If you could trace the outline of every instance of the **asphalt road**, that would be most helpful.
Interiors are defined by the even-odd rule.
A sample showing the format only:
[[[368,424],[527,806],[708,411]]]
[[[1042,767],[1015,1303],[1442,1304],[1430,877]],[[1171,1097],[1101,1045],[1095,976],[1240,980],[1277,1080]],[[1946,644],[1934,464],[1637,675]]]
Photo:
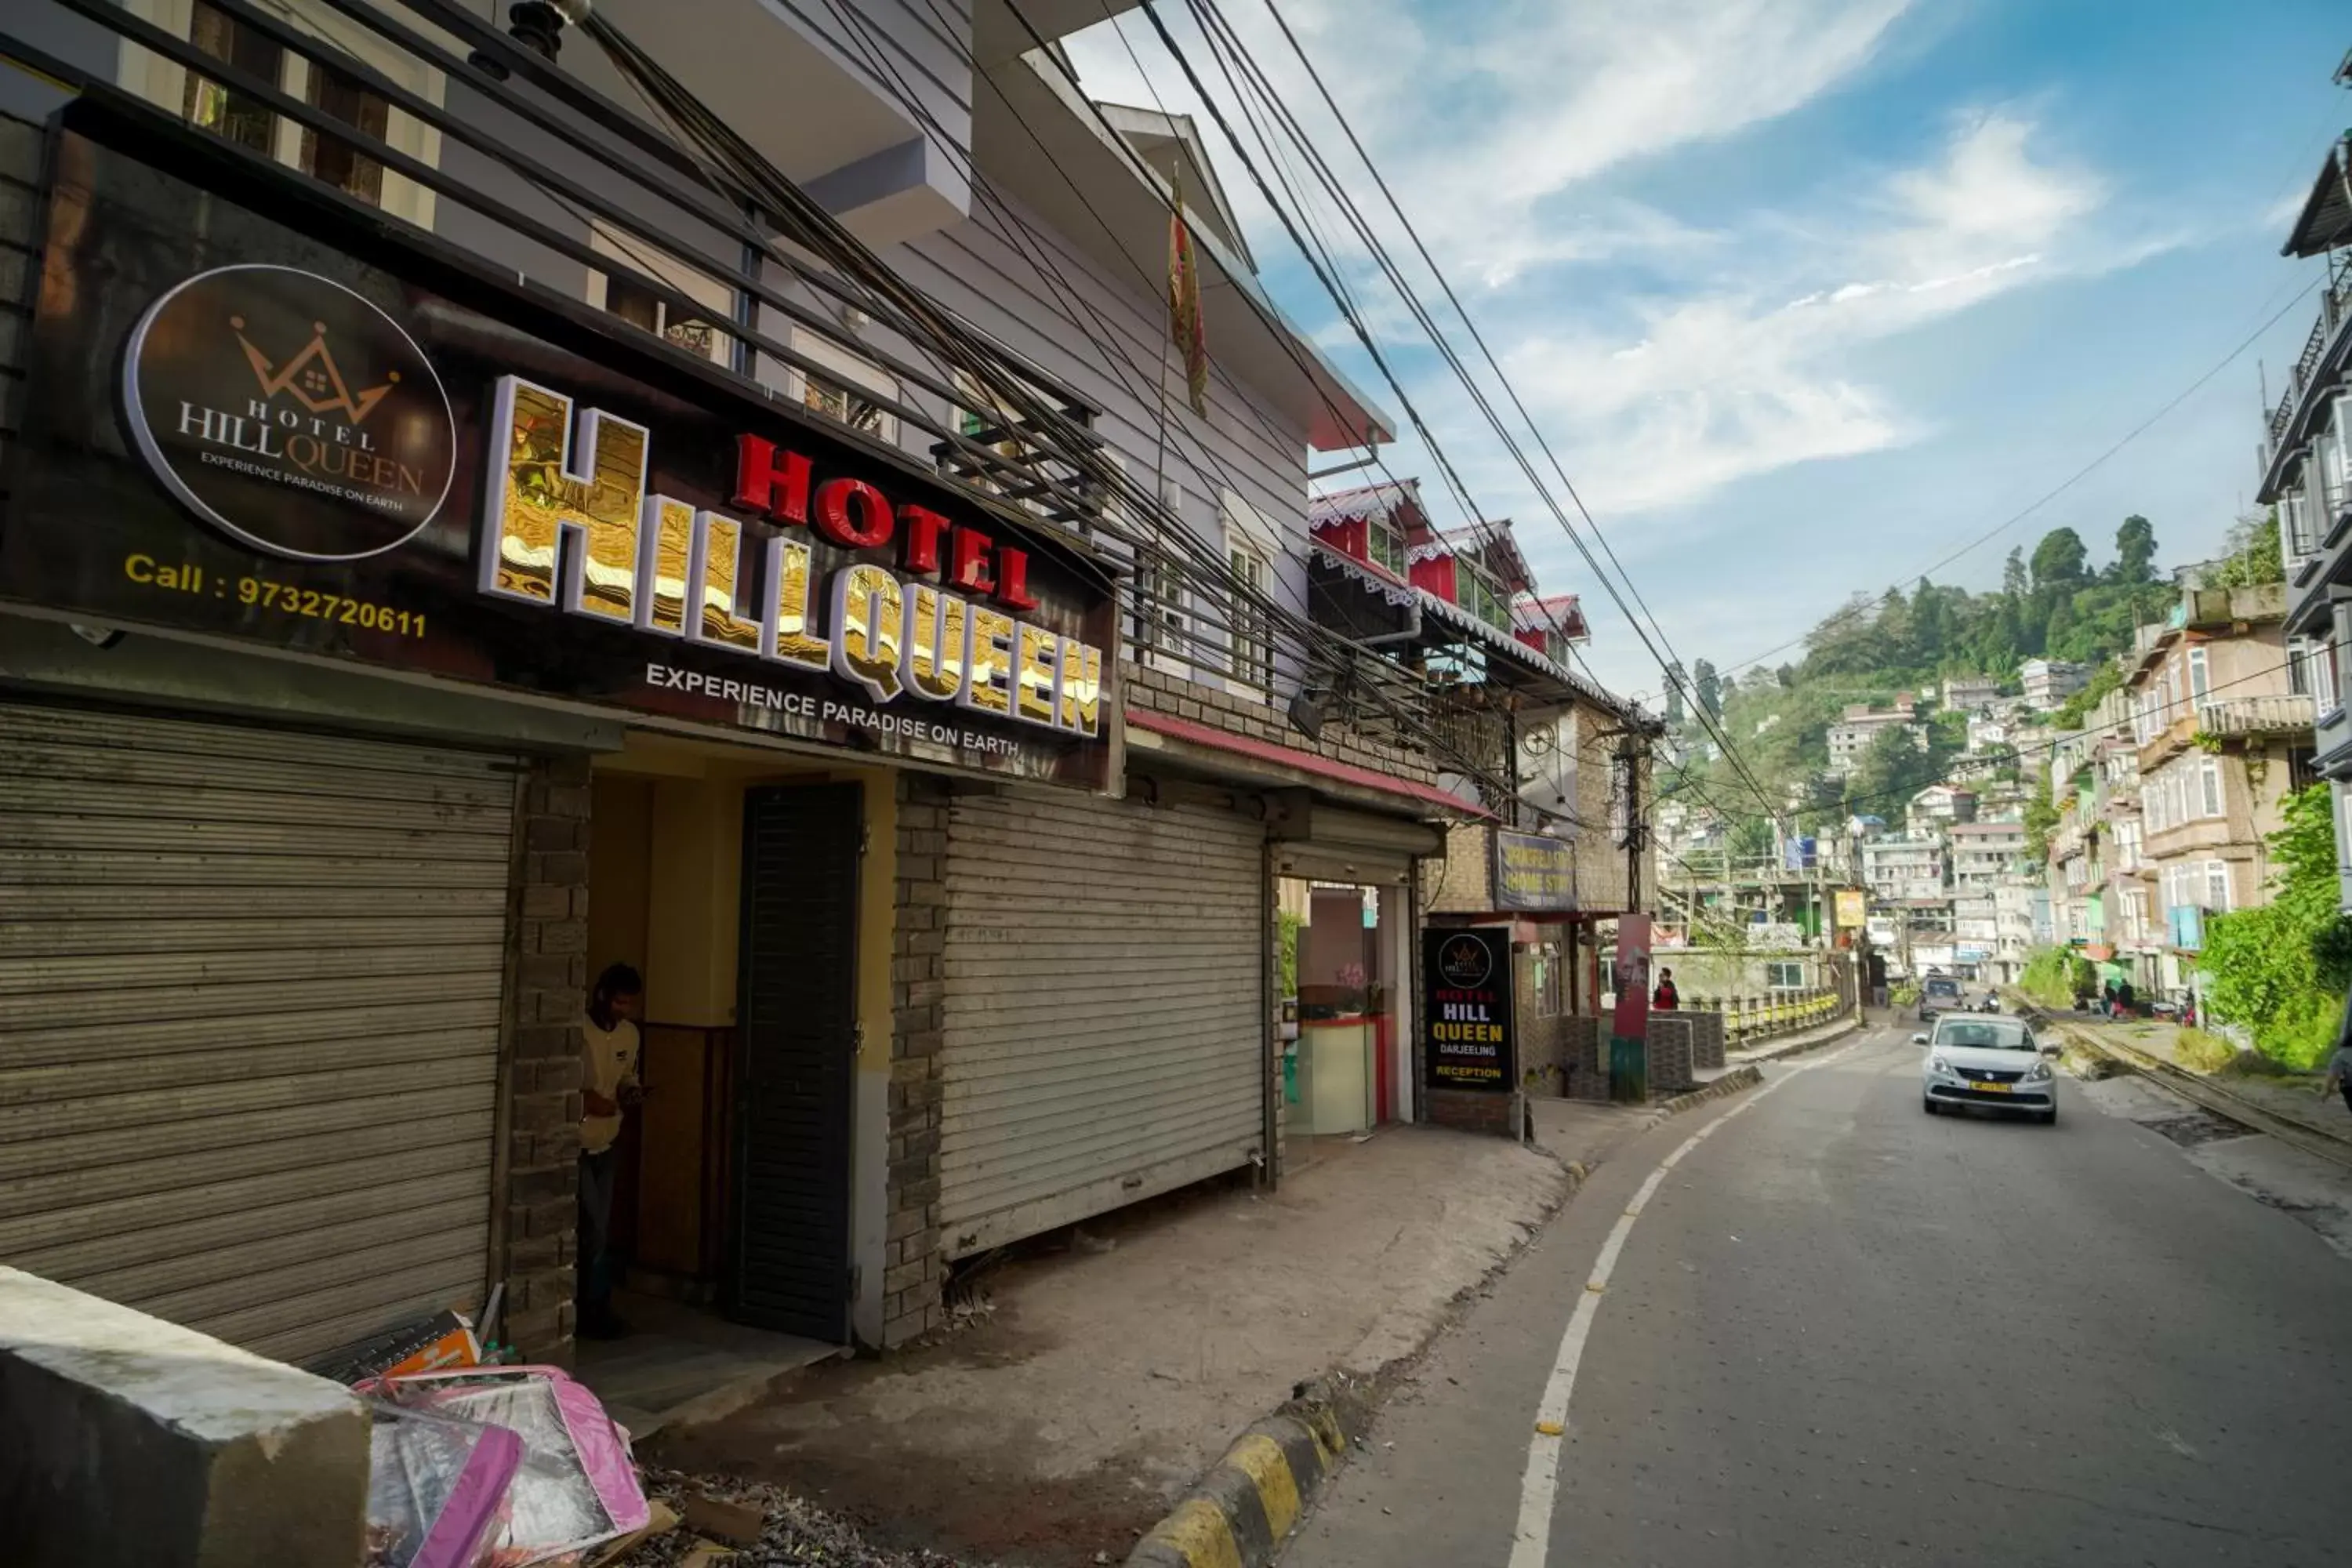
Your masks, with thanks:
[[[1433,1352],[1290,1547],[1287,1568],[1574,1568],[1971,1563],[2315,1565],[2352,1562],[2352,1268],[2298,1205],[2232,1184],[2205,1155],[2232,1140],[2138,1088],[2063,1082],[2057,1126],[1923,1115],[1908,1031],[1880,1030],[1773,1074],[1763,1089],[1670,1121],[1616,1151],[1549,1231]],[[1536,1431],[1579,1300],[1591,1299],[1559,1438]],[[1599,1292],[1587,1289],[1611,1235],[1662,1160],[1710,1126],[1639,1205]],[[1556,1455],[1551,1508],[1529,1484]]]

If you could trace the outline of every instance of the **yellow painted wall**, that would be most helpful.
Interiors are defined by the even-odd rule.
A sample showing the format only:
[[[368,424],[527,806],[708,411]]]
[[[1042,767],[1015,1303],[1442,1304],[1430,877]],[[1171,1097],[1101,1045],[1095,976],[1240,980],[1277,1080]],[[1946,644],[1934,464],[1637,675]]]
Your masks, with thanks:
[[[594,780],[592,801],[590,851],[592,893],[589,910],[587,972],[591,981],[616,961],[645,968],[650,903],[650,858],[653,788],[651,780],[618,774],[599,774]]]
[[[856,996],[860,1042],[854,1146],[860,1210],[879,1216],[883,1167],[887,1127],[866,1110],[885,1101],[892,1033],[891,972],[895,922],[896,777],[889,769],[798,767],[750,749],[634,734],[624,752],[598,762],[591,868],[592,947],[638,964],[646,975],[646,1017],[651,1024],[718,1028],[735,1023],[740,909],[742,816],[745,790],[758,785],[855,782],[862,785],[867,850],[860,865]],[[677,1059],[646,1107],[640,1180],[640,1246],[647,1262],[682,1271],[690,1267],[690,1238],[698,1233],[702,1066],[675,1039],[665,1047]],[[879,1283],[879,1248],[866,1272]]]

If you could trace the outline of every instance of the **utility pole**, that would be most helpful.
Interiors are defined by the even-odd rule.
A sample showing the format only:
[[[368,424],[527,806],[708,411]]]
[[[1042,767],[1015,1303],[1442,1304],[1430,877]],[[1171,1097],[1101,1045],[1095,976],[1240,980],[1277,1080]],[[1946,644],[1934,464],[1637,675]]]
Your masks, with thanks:
[[[1627,894],[1625,907],[1628,912],[1637,911],[1640,904],[1640,858],[1646,834],[1642,810],[1638,734],[1630,730],[1621,740],[1617,756],[1622,766],[1625,805],[1625,829],[1624,841],[1627,856]]]

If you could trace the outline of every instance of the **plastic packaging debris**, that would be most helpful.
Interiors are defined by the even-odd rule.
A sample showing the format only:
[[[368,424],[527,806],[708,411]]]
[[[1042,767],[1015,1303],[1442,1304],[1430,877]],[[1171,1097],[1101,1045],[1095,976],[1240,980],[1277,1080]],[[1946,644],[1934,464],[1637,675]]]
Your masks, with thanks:
[[[505,1523],[507,1493],[522,1458],[523,1444],[514,1432],[454,1417],[377,1402],[372,1405],[367,1568],[477,1568],[489,1561],[494,1539]]]
[[[444,1311],[341,1349],[310,1363],[306,1370],[348,1385],[376,1378],[474,1366],[482,1360],[481,1348],[467,1320],[455,1312]]]
[[[509,1515],[491,1561],[499,1568],[514,1568],[568,1556],[643,1528],[651,1515],[623,1433],[613,1424],[593,1394],[555,1367],[524,1366],[429,1373],[381,1380],[381,1392],[404,1405],[509,1429],[522,1441],[522,1458],[508,1492]]]

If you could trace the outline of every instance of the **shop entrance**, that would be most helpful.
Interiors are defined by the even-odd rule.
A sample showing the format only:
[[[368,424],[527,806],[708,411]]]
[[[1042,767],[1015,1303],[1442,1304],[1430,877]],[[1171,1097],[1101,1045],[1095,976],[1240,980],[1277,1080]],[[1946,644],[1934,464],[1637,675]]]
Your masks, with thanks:
[[[614,1306],[632,1331],[616,1341],[581,1342],[580,1366],[599,1394],[644,1418],[685,1407],[709,1392],[829,1355],[852,1336],[854,1128],[860,1051],[875,989],[860,961],[889,958],[887,935],[861,942],[860,921],[873,900],[861,884],[869,794],[889,795],[888,774],[807,767],[746,747],[633,734],[625,752],[598,761],[592,783],[588,976],[624,962],[645,976],[640,1072],[646,1097],[623,1121],[611,1226]]]
[[[1295,1023],[1286,1022],[1285,1088],[1288,1133],[1305,1137],[1360,1134],[1381,1123],[1411,1118],[1410,1041],[1404,1025],[1409,980],[1404,889],[1281,878],[1277,883],[1286,969],[1293,980]]]

